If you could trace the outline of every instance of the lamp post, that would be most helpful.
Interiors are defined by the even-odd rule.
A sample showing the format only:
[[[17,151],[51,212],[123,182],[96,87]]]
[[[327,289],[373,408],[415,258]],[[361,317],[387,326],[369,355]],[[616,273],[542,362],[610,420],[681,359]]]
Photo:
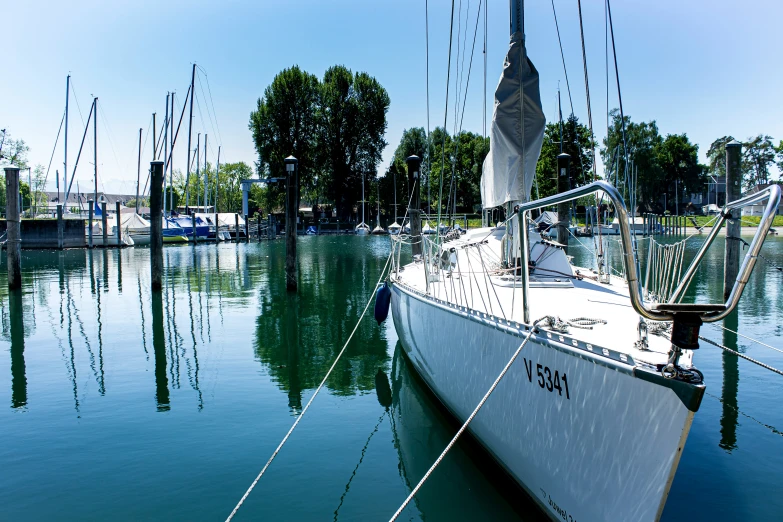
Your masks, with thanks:
[[[298,160],[293,156],[288,156],[284,161],[286,166],[287,182],[286,207],[286,289],[292,291],[297,291],[296,241],[298,206]]]

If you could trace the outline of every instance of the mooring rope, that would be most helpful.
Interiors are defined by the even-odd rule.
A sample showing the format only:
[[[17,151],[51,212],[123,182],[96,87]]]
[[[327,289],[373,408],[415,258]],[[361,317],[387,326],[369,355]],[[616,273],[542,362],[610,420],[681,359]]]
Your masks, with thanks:
[[[289,430],[283,438],[271,456],[250,486],[225,521],[230,522],[268,468],[301,420],[326,382],[350,343],[368,309],[373,300],[377,288],[383,279],[393,255],[393,249],[387,259],[378,281],[374,287],[364,309],[350,335],[321,382],[302,410]]]
[[[721,349],[727,352],[737,356],[748,361],[758,365],[766,369],[783,376],[783,371],[768,365],[759,361],[711,340],[704,337],[700,335],[698,338]]]
[[[783,353],[783,350],[777,348],[758,340],[728,328],[719,324],[714,325],[717,326],[729,332],[742,337],[751,341],[757,343],[762,346],[769,348],[778,352]]]
[[[534,333],[539,322],[543,321],[546,318],[542,318],[535,321],[532,325],[525,338],[519,346],[474,410],[443,451],[395,513],[390,517],[390,522],[395,521],[411,501],[423,485],[453,446],[483,406],[516,359],[521,351]]]

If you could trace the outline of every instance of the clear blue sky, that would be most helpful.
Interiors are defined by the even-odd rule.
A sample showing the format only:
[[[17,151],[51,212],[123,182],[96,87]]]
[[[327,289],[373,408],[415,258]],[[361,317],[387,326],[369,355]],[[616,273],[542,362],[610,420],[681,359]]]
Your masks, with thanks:
[[[207,72],[220,132],[209,122],[206,100],[196,84],[201,110],[195,109],[193,133],[209,133],[209,161],[214,162],[218,145],[222,145],[221,161],[254,161],[255,153],[247,123],[257,99],[279,70],[295,64],[319,76],[334,63],[370,73],[385,86],[391,97],[383,172],[404,128],[427,125],[425,77],[425,1],[322,0],[189,2],[180,1],[46,2],[31,0],[3,4],[4,64],[0,93],[0,127],[29,143],[31,164],[48,164],[64,105],[66,76],[70,71],[83,118],[87,117],[92,94],[99,96],[99,190],[134,192],[139,128],[148,129],[153,110],[162,121],[166,91],[176,90],[180,105],[189,84],[191,63],[196,62]],[[660,0],[645,2],[615,0],[612,6],[625,112],[636,120],[656,119],[662,133],[685,133],[700,146],[701,159],[714,138],[729,134],[742,139],[762,132],[783,139],[783,119],[780,26],[783,4],[780,0],[746,0],[740,3],[721,0]],[[540,72],[542,98],[547,119],[555,118],[558,82],[562,90],[564,113],[570,112],[550,0],[527,1],[526,30],[529,54]],[[583,1],[594,124],[600,139],[606,126],[606,81],[603,1]],[[450,2],[430,0],[430,126],[443,125]],[[576,115],[586,123],[586,107],[576,0],[555,0]],[[488,113],[508,42],[508,1],[489,0],[488,75]],[[480,26],[463,127],[481,133],[483,93],[482,30]],[[73,97],[69,141],[69,169],[73,166],[84,125]],[[82,191],[92,183],[92,143],[88,140],[76,177]],[[467,50],[471,44],[478,0],[462,0],[463,28],[469,6]],[[184,169],[186,136],[181,130],[174,167]],[[62,170],[62,140],[54,158],[49,186],[56,167]],[[617,107],[617,94],[612,80],[609,106]],[[150,140],[143,156],[143,170],[151,158]],[[448,128],[454,127],[451,105]]]

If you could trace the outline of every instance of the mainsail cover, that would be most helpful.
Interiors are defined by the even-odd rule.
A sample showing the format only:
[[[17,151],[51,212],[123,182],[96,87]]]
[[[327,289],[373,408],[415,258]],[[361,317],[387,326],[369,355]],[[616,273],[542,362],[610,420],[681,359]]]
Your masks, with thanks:
[[[538,72],[527,56],[523,32],[514,32],[512,36],[503,71],[496,89],[494,110],[490,133],[490,150],[484,162],[481,183],[482,204],[484,208],[496,207],[511,201],[529,201],[537,162],[541,150],[546,122],[540,99]]]

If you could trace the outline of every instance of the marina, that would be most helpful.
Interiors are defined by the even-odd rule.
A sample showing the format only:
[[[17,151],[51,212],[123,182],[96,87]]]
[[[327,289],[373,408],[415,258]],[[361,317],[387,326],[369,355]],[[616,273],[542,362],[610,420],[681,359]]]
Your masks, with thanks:
[[[23,291],[20,301],[1,288],[4,357],[0,358],[0,385],[7,405],[0,409],[4,440],[0,454],[0,488],[4,518],[34,520],[54,518],[97,520],[108,518],[222,520],[308,399],[353,327],[389,253],[389,238],[340,236],[300,237],[301,275],[297,298],[285,293],[283,242],[168,246],[163,251],[169,271],[157,305],[149,290],[148,249],[23,251]],[[237,516],[237,520],[388,519],[458,429],[407,362],[391,321],[379,326],[368,316],[311,411]],[[693,520],[693,503],[699,503],[699,519],[773,520],[783,509],[777,492],[783,466],[780,448],[783,417],[777,405],[781,387],[778,376],[705,343],[697,356],[708,385],[678,468],[662,521]],[[460,441],[405,513],[405,520],[453,520],[460,515],[498,520],[546,520],[546,516],[488,461],[468,437]],[[781,273],[759,264],[728,327],[780,349],[783,302]],[[704,336],[778,368],[783,366],[783,354],[711,325],[703,326]],[[716,252],[709,253],[690,293],[694,299],[721,299],[709,276],[723,265],[719,237]],[[771,237],[762,251],[769,260],[783,263],[783,240]],[[589,252],[576,248],[576,264],[586,264]],[[379,369],[391,392],[391,407],[382,383]],[[45,487],[48,502],[40,502],[40,487]]]
[[[663,0],[659,4],[456,1],[369,5],[235,3],[228,7],[159,5],[152,20],[140,6],[9,6],[8,41],[18,46],[7,65],[18,77],[1,84],[0,155],[0,356],[0,520],[304,520],[641,522],[783,520],[783,409],[783,139],[774,94],[746,80],[764,74],[763,86],[779,83],[780,71],[768,67],[780,5],[756,0],[739,10],[713,2],[709,27],[701,23],[704,9]],[[18,28],[38,27],[35,45]]]

